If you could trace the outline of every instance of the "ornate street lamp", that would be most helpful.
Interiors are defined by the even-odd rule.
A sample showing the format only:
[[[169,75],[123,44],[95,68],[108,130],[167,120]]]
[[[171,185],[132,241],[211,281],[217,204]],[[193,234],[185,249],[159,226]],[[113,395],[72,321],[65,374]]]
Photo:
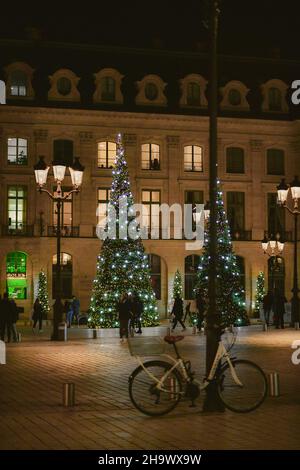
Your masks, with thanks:
[[[293,287],[292,292],[293,294],[291,302],[292,318],[292,324],[298,327],[299,323],[299,299],[298,295],[299,291],[298,284],[297,251],[298,235],[298,217],[300,213],[299,207],[300,195],[300,182],[297,175],[294,179],[290,184],[291,185],[286,184],[284,178],[277,187],[277,200],[278,204],[287,209],[290,214],[294,217],[294,272]]]
[[[268,255],[270,259],[271,279],[271,287],[274,292],[275,287],[274,280],[274,273],[280,266],[281,256],[284,249],[284,241],[275,239],[272,235],[269,239],[265,236],[261,243],[262,249],[264,253]]]
[[[54,340],[58,340],[58,326],[62,319],[63,308],[61,300],[61,219],[61,210],[63,201],[67,199],[72,193],[79,193],[82,183],[84,168],[80,163],[78,158],[76,156],[74,163],[69,168],[73,189],[65,194],[63,196],[61,186],[65,176],[66,168],[68,168],[59,161],[53,161],[52,164],[54,178],[57,185],[56,191],[52,193],[43,187],[47,184],[47,180],[48,172],[50,168],[44,161],[44,157],[40,156],[39,161],[34,167],[35,176],[38,190],[40,193],[45,192],[52,200],[56,202],[57,210],[57,227],[56,231],[57,243],[56,285],[55,303],[53,307],[54,314],[53,317],[53,331],[51,339]]]

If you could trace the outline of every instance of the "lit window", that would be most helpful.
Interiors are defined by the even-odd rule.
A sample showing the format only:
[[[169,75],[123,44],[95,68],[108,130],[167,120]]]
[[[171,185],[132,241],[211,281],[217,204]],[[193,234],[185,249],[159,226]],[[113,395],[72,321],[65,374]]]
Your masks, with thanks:
[[[72,283],[73,285],[73,275],[72,256],[67,253],[61,253],[60,260],[61,271],[60,274],[60,289],[58,289],[57,280],[57,255],[53,255],[52,268],[52,298],[56,298],[59,293],[62,299],[70,299],[73,294]]]
[[[245,229],[245,196],[244,192],[227,192],[227,212],[228,220],[231,231],[234,236],[237,233],[243,232]]]
[[[159,230],[160,224],[159,210],[160,206],[160,191],[154,190],[142,190],[142,206],[143,204],[142,213],[142,226],[147,227],[149,232],[152,231]]]
[[[19,232],[17,231],[23,232],[26,228],[27,202],[27,188],[22,186],[8,186],[8,226],[10,232],[14,231]]]
[[[185,258],[185,299],[187,300],[191,300],[195,298],[194,289],[196,287],[197,279],[197,272],[200,260],[200,256],[196,255],[190,255]]]
[[[102,227],[104,227],[106,218],[108,213],[108,207],[110,200],[110,189],[108,188],[99,188],[98,191],[98,198],[97,219],[97,224],[101,226]]]
[[[11,85],[10,86],[10,94],[13,96],[26,96],[27,92],[27,77],[25,73],[21,70],[16,70],[11,72],[10,81]]]
[[[63,200],[61,204],[60,224],[62,228],[62,232],[65,236],[71,233],[71,229],[73,224],[72,218],[73,210],[73,194],[70,194],[67,199]],[[57,205],[56,201],[53,201],[53,224],[56,228],[58,222],[57,213]],[[71,188],[62,188],[62,196],[71,190]],[[54,192],[54,195],[57,196],[57,192]]]
[[[195,171],[202,172],[203,170],[203,151],[202,147],[194,145],[184,146],[184,171]]]
[[[115,162],[117,148],[115,142],[105,141],[107,142],[99,142],[98,145],[98,168],[108,169],[112,169],[114,165],[114,160]]]
[[[153,170],[159,170],[160,168],[160,148],[158,144],[152,144],[148,143],[150,144],[144,144],[141,146],[142,150],[142,169]]]
[[[7,254],[6,261],[6,265],[7,291],[10,298],[18,299],[23,300],[27,298],[27,255],[22,252],[12,252]]]
[[[161,260],[160,256],[153,254],[149,254],[148,257],[148,263],[150,271],[151,281],[152,288],[155,294],[156,299],[159,300],[161,299]]]
[[[27,165],[27,160],[28,154],[27,149],[28,145],[27,143],[27,139],[19,138],[8,138],[8,152],[7,156],[8,164],[19,165]]]

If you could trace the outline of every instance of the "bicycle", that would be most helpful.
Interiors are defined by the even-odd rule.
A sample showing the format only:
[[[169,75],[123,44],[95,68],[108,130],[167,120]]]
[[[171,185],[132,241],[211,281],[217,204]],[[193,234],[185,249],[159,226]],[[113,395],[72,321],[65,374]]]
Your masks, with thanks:
[[[135,356],[140,365],[132,372],[129,378],[129,396],[134,406],[143,413],[150,416],[161,416],[168,413],[174,409],[183,397],[191,400],[193,407],[195,401],[203,390],[215,379],[218,394],[221,401],[227,409],[240,413],[246,413],[257,409],[265,400],[267,393],[267,380],[265,374],[261,368],[251,361],[238,359],[230,357],[229,353],[235,341],[236,333],[227,350],[221,339],[208,377],[204,377],[202,383],[194,379],[194,373],[191,369],[191,362],[183,360],[178,351],[176,343],[182,340],[185,336],[165,336],[164,341],[160,338],[130,338],[129,347],[132,356]],[[152,360],[143,363],[140,356],[152,356],[161,355],[167,357],[170,361]],[[176,358],[164,353],[166,344],[172,345],[175,352]]]

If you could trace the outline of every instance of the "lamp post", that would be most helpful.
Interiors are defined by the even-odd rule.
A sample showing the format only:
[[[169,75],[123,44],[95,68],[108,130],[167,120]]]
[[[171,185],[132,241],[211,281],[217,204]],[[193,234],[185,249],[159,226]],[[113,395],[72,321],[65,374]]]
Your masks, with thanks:
[[[284,247],[284,243],[282,240],[278,240],[272,236],[269,239],[265,236],[263,240],[261,242],[262,249],[265,255],[266,253],[270,259],[271,277],[271,288],[273,292],[275,288],[274,281],[275,283],[274,274],[275,270],[279,267],[279,260],[281,257]]]
[[[291,302],[291,316],[292,324],[299,323],[299,299],[298,295],[299,291],[298,282],[297,250],[298,236],[298,217],[300,213],[299,207],[300,199],[300,182],[297,175],[294,179],[290,184],[291,185],[286,184],[284,178],[277,187],[277,200],[278,204],[288,210],[288,211],[294,218],[294,258],[293,263],[294,267],[293,272],[293,285],[292,292],[293,294]]]
[[[50,168],[44,161],[44,157],[40,155],[39,161],[34,167],[35,176],[38,190],[40,193],[45,192],[52,200],[56,202],[57,212],[57,227],[56,231],[57,243],[56,285],[56,289],[55,302],[53,308],[53,330],[51,338],[53,340],[58,340],[58,326],[62,319],[63,308],[61,300],[61,219],[61,210],[63,201],[67,199],[72,193],[79,193],[82,182],[84,167],[80,164],[79,160],[76,156],[74,163],[69,168],[73,189],[65,194],[63,195],[61,186],[65,176],[66,166],[60,162],[54,160],[52,163],[54,179],[57,185],[57,190],[53,193],[44,188],[47,181],[48,172]]]

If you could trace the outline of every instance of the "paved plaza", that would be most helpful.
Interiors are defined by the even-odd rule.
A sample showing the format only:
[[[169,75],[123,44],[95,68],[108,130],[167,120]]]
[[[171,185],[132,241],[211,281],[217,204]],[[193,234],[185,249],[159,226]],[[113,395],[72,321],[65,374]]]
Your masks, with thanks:
[[[208,414],[201,412],[203,395],[195,408],[191,408],[188,402],[183,402],[166,417],[154,418],[143,416],[132,405],[128,396],[128,376],[136,366],[136,362],[129,354],[127,344],[121,344],[118,338],[110,336],[110,332],[97,339],[72,339],[66,342],[50,342],[48,330],[39,336],[33,336],[29,328],[22,329],[22,343],[7,345],[7,364],[0,366],[1,387],[0,414],[0,449],[201,449],[299,449],[300,399],[300,367],[291,363],[291,345],[294,340],[300,340],[300,332],[291,329],[262,331],[259,325],[241,329],[234,352],[238,357],[251,359],[259,364],[267,372],[279,372],[281,393],[280,397],[268,399],[257,411],[243,415],[230,412]],[[199,372],[203,371],[204,359],[204,336],[192,335],[190,331],[184,341],[180,343],[181,350],[187,358],[192,360],[193,367]],[[76,406],[72,408],[62,407],[62,388],[64,382],[74,382],[76,386]],[[164,334],[165,327],[154,331],[149,329],[145,334]]]

